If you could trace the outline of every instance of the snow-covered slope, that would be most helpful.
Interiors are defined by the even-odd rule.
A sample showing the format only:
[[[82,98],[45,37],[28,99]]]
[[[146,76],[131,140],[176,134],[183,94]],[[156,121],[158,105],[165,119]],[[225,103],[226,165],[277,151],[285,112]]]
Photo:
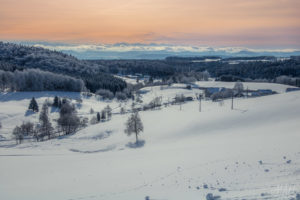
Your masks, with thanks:
[[[254,90],[263,89],[269,89],[274,91],[278,93],[282,93],[286,92],[286,89],[289,88],[296,88],[293,86],[285,85],[281,84],[271,83],[267,83],[247,82],[243,82],[244,89]],[[235,83],[236,82],[231,82],[213,81],[200,81],[196,82],[196,84],[201,87],[218,87],[233,88]]]
[[[0,141],[0,199],[63,199],[143,200],[149,195],[149,199],[167,199],[171,200],[194,199],[206,199],[207,194],[220,195],[222,199],[288,199],[295,198],[300,191],[300,136],[299,132],[300,110],[300,92],[287,93],[248,99],[236,99],[234,103],[235,110],[230,109],[231,104],[230,100],[226,100],[223,106],[218,103],[207,101],[202,101],[202,112],[198,112],[198,101],[190,102],[183,105],[181,111],[178,105],[164,107],[160,110],[140,112],[141,117],[144,124],[144,130],[139,139],[145,142],[139,147],[134,149],[131,145],[135,138],[124,135],[125,122],[129,114],[119,115],[116,108],[111,121],[90,126],[71,136],[38,143],[34,142],[27,142],[16,146],[13,141]],[[0,100],[0,118],[4,127],[0,132],[5,138],[9,138],[9,132],[5,131],[6,123],[9,128],[25,119],[37,120],[36,114],[24,116],[29,101],[32,96],[37,94],[29,93],[25,99],[24,94],[2,94]],[[157,87],[145,89],[149,91],[142,96],[145,103],[156,96],[162,95],[166,99],[183,92],[192,95],[197,90],[186,90],[177,88],[161,89]],[[102,109],[109,103],[111,107],[118,106],[120,102],[102,102],[93,97],[88,98],[82,97],[83,101],[82,107],[78,107],[79,114],[90,117],[89,110],[92,106],[95,111]],[[45,98],[56,96],[52,93],[41,93],[37,101],[41,104]],[[75,93],[64,93],[63,95],[78,98],[81,94]],[[58,114],[53,112],[52,117]]]

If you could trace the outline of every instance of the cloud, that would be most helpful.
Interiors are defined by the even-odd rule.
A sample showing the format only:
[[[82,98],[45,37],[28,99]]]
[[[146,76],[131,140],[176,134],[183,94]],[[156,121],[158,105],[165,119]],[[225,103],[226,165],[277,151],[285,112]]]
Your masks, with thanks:
[[[300,51],[300,49],[294,48],[275,49],[273,48],[258,48],[236,47],[221,47],[199,46],[183,45],[167,44],[149,43],[151,44],[135,43],[127,43],[105,44],[92,45],[86,44],[59,44],[27,42],[28,43],[20,42],[23,44],[32,45],[36,47],[40,47],[59,51],[63,51],[86,52],[92,51],[105,52],[123,52],[136,51],[145,52],[149,51],[156,52],[162,51],[171,52],[197,52],[201,53],[206,52],[220,52],[235,53],[243,51],[256,52],[284,52],[286,53],[291,52]]]

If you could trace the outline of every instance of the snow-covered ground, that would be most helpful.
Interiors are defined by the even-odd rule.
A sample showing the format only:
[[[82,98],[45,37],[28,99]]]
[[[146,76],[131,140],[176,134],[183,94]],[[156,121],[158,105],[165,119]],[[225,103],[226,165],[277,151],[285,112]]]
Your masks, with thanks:
[[[131,146],[135,139],[124,134],[125,122],[130,114],[119,115],[119,101],[103,102],[94,97],[85,97],[78,93],[38,92],[0,94],[0,119],[3,127],[0,131],[0,187],[0,199],[26,199],[87,200],[91,199],[116,200],[142,200],[146,198],[160,200],[206,199],[208,193],[221,196],[221,199],[293,199],[300,193],[300,136],[299,132],[300,110],[300,92],[282,93],[287,86],[271,84],[254,85],[249,83],[249,87],[260,89],[272,89],[281,93],[264,97],[235,99],[234,105],[235,109],[231,110],[231,100],[225,100],[223,105],[216,102],[202,101],[202,113],[198,109],[198,102],[194,101],[182,105],[182,110],[177,104],[157,110],[139,112],[144,125],[144,130],[139,139],[145,143],[136,149]],[[83,104],[77,107],[79,115],[91,118],[90,108],[99,111],[109,104],[115,110],[111,121],[92,125],[71,136],[43,142],[26,142],[16,146],[14,141],[10,140],[13,127],[27,120],[38,121],[38,114],[25,113],[32,95],[37,98],[39,105],[47,98],[52,99],[55,95],[83,100]],[[170,87],[151,87],[143,89],[142,99],[146,103],[155,97],[162,96],[164,101],[171,99],[177,94],[183,93],[187,96],[195,95],[199,90],[188,90],[178,85]],[[50,115],[54,119],[58,117],[57,111],[53,110]],[[233,87],[222,83],[217,86]],[[200,82],[201,87],[210,83]],[[126,107],[130,108],[131,102],[128,102]],[[219,84],[214,82],[209,84]]]
[[[263,89],[269,89],[274,91],[278,93],[282,93],[286,92],[286,89],[289,88],[294,88],[296,87],[287,85],[272,83],[268,83],[246,82],[242,82],[244,87],[244,89],[254,90]],[[213,81],[200,81],[196,82],[196,84],[201,87],[218,87],[233,88],[235,83],[236,82],[231,82]]]
[[[135,85],[136,84],[137,84],[136,78],[130,78],[123,76],[118,76],[116,75],[114,76],[123,80],[127,83]],[[138,81],[142,83],[143,83],[143,80]]]

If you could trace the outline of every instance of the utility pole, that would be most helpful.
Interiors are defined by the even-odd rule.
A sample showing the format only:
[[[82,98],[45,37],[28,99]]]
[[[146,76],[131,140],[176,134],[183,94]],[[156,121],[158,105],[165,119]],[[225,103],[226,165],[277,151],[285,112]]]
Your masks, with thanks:
[[[232,90],[232,97],[231,110],[233,110],[233,104],[234,94]]]
[[[203,95],[199,94],[199,112],[201,112],[201,100],[202,96]]]

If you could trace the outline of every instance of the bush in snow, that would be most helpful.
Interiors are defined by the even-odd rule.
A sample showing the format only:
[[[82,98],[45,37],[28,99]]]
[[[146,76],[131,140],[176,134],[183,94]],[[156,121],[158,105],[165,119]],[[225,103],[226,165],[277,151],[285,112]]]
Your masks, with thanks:
[[[100,89],[96,91],[96,94],[100,96],[104,99],[107,99],[112,100],[114,97],[113,93],[111,91],[103,89]]]
[[[136,96],[136,102],[139,103],[143,103],[143,101],[140,93],[137,93]]]
[[[216,101],[221,99],[222,101],[222,99],[231,98],[233,94],[233,90],[231,89],[225,89],[219,92],[213,93],[210,97],[212,101]]]
[[[181,103],[185,101],[185,96],[182,94],[179,95],[178,93],[175,97],[175,103]]]
[[[105,109],[105,111],[107,115],[108,120],[110,120],[112,115],[112,110],[110,106],[108,104]]]
[[[127,97],[126,93],[120,92],[116,92],[115,98],[116,96],[117,100],[122,101],[126,100],[127,98]]]
[[[239,81],[235,83],[234,88],[233,88],[235,92],[237,95],[241,95],[244,89],[243,84],[243,83]]]
[[[90,121],[90,125],[91,123],[93,125],[98,123],[99,121],[98,122],[97,117],[93,116]]]
[[[87,127],[88,125],[88,118],[86,117],[82,118],[80,118],[80,127],[83,128]]]

